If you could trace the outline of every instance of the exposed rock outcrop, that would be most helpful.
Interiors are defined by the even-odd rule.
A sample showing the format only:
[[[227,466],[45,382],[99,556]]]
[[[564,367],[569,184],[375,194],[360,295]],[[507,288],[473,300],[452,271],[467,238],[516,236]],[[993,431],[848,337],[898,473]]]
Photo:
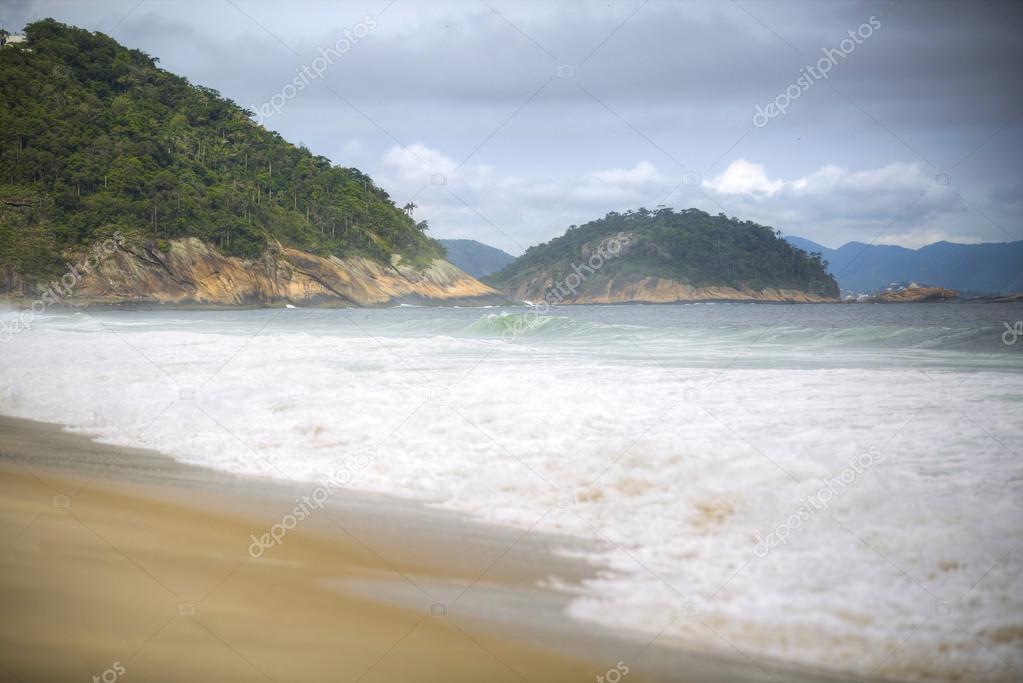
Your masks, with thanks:
[[[903,289],[883,292],[868,300],[872,302],[885,303],[928,302],[942,301],[955,299],[960,296],[957,291],[940,287],[926,286],[910,286]]]
[[[217,307],[253,307],[291,304],[299,306],[339,307],[373,307],[405,303],[482,305],[507,301],[501,294],[473,278],[446,261],[438,259],[423,270],[403,265],[397,256],[390,265],[359,257],[343,258],[318,256],[274,243],[259,259],[249,260],[226,256],[212,246],[194,238],[171,241],[165,252],[152,245],[128,245],[119,247],[93,269],[83,271],[80,279],[61,303],[71,305],[160,304],[175,306]],[[25,291],[22,298],[31,298],[32,294]]]
[[[655,277],[643,277],[635,279],[613,278],[596,286],[590,286],[574,293],[563,286],[559,291],[554,277],[538,276],[528,280],[519,282],[517,286],[505,291],[511,298],[539,303],[547,296],[554,296],[556,300],[563,304],[671,303],[711,301],[745,301],[807,303],[834,302],[835,298],[789,289],[765,288],[760,290],[740,289],[724,286],[696,287],[670,279]]]

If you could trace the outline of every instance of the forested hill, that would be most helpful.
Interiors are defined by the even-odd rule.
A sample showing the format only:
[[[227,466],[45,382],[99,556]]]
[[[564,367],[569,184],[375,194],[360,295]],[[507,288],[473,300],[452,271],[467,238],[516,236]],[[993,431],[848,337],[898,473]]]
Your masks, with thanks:
[[[444,253],[439,244],[424,235],[425,222],[417,226],[372,179],[356,169],[333,166],[329,160],[288,142],[250,120],[251,113],[214,91],[158,68],[155,60],[141,51],[125,48],[106,35],[78,29],[47,19],[26,26],[27,42],[0,48],[0,268],[29,278],[51,276],[64,266],[63,251],[91,243],[118,230],[130,239],[162,245],[176,238],[197,237],[229,255],[251,257],[260,254],[271,239],[322,256],[365,256],[384,262],[397,252],[413,263],[425,264]]]
[[[652,211],[643,208],[622,214],[616,212],[581,226],[571,226],[564,235],[533,247],[501,271],[487,279],[490,284],[517,298],[540,300],[561,282],[567,282],[571,272],[580,272],[574,280],[583,280],[565,300],[576,303],[608,303],[630,301],[660,302],[707,299],[791,300],[795,301],[833,299],[839,294],[837,285],[819,254],[810,254],[789,244],[772,228],[694,209],[675,211],[667,207]],[[584,266],[600,263],[592,272]]]

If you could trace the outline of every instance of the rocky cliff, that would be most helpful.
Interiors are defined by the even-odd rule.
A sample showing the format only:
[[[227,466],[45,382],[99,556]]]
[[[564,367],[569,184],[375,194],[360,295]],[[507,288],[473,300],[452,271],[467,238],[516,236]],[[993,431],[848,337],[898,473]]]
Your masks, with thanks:
[[[59,303],[69,305],[156,304],[205,307],[268,306],[291,304],[298,306],[341,307],[389,306],[401,303],[481,305],[505,301],[503,296],[440,258],[422,270],[403,265],[399,256],[389,265],[361,257],[346,258],[322,257],[275,243],[258,259],[245,259],[223,255],[215,248],[193,237],[171,241],[162,252],[154,245],[120,245],[91,268],[80,268],[70,287],[60,288]],[[42,293],[45,286],[29,291],[14,292],[14,298],[29,300]]]
[[[558,283],[553,275],[543,274],[520,282],[504,291],[513,299],[539,303],[554,294],[560,304],[671,303],[710,301],[747,301],[804,303],[833,302],[834,298],[818,294],[783,288],[765,288],[757,290],[724,286],[708,286],[698,287],[661,277],[613,278],[574,293],[562,283],[561,288],[566,294],[558,298]]]

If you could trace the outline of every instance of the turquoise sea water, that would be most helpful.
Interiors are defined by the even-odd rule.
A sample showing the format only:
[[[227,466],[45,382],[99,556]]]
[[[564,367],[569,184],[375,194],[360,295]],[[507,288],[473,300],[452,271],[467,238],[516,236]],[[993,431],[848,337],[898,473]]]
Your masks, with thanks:
[[[237,472],[310,483],[344,470],[349,486],[413,498],[499,523],[591,539],[592,558],[610,569],[572,602],[572,615],[665,640],[731,649],[857,671],[925,679],[1011,680],[1011,666],[1023,667],[1023,335],[1023,304],[796,305],[698,304],[665,306],[562,306],[543,317],[530,308],[401,308],[381,310],[119,311],[48,313],[0,347],[0,412],[63,423],[110,442],[154,448],[186,462]],[[0,324],[18,314],[0,310]]]

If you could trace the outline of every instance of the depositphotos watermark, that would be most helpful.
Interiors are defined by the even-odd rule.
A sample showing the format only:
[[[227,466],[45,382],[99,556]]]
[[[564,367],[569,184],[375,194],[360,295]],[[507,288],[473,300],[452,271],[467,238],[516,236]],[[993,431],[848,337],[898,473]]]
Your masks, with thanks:
[[[1003,322],[1005,330],[1001,336],[1002,343],[1008,346],[1014,345],[1020,337],[1023,337],[1023,320],[1020,320],[1011,325],[1007,322]]]
[[[869,452],[849,460],[849,466],[843,469],[838,476],[830,479],[823,478],[824,483],[814,494],[803,499],[798,508],[763,538],[759,533],[755,536],[757,543],[754,548],[754,556],[762,559],[774,548],[785,545],[793,532],[797,530],[816,513],[827,508],[831,501],[851,484],[859,475],[885,459],[885,455],[877,447],[872,447]]]
[[[520,334],[538,328],[541,324],[541,319],[548,314],[552,308],[560,304],[569,296],[574,296],[589,276],[595,273],[608,261],[620,255],[625,247],[630,243],[630,235],[620,231],[617,235],[603,240],[582,264],[574,263],[571,268],[572,272],[564,278],[564,281],[558,280],[546,289],[543,302],[532,304],[528,313],[515,321],[512,327],[502,332],[502,338],[506,341],[512,341]]]
[[[125,239],[120,232],[114,232],[112,237],[94,245],[82,261],[77,264],[66,264],[67,272],[58,279],[49,283],[38,298],[28,307],[19,312],[17,319],[12,322],[0,320],[0,343],[10,342],[15,334],[30,329],[37,315],[41,315],[51,306],[58,303],[62,299],[71,296],[75,288],[86,274],[93,272],[104,260],[116,252],[117,248],[124,245]]]
[[[254,110],[258,123],[262,124],[266,119],[281,113],[285,104],[309,86],[313,80],[322,78],[335,59],[339,59],[351,50],[353,46],[370,34],[378,25],[374,17],[368,14],[361,22],[350,28],[345,28],[342,35],[333,46],[326,48],[318,47],[319,55],[309,63],[296,70],[297,75],[266,102]]]
[[[330,497],[350,483],[355,473],[365,469],[378,456],[375,448],[369,448],[348,461],[329,476],[318,479],[319,485],[310,494],[296,498],[296,505],[267,531],[258,536],[250,534],[252,542],[248,549],[249,555],[257,560],[271,547],[281,545],[288,532],[297,527],[298,523],[309,518],[314,510],[322,510]]]
[[[114,661],[111,667],[102,672],[102,674],[92,676],[92,681],[95,683],[115,683],[121,676],[125,675],[126,670],[123,664],[119,661]]]
[[[596,683],[617,683],[630,673],[630,667],[621,660],[619,660],[615,667],[611,668],[603,675],[596,675]]]
[[[752,119],[753,125],[759,128],[767,125],[771,119],[785,114],[793,101],[798,99],[821,79],[828,80],[832,69],[838,64],[840,59],[844,59],[854,52],[856,48],[881,28],[881,22],[872,14],[867,22],[862,24],[855,30],[848,31],[848,37],[841,41],[838,48],[822,48],[823,55],[815,64],[802,67],[799,78],[764,107],[757,105]]]

